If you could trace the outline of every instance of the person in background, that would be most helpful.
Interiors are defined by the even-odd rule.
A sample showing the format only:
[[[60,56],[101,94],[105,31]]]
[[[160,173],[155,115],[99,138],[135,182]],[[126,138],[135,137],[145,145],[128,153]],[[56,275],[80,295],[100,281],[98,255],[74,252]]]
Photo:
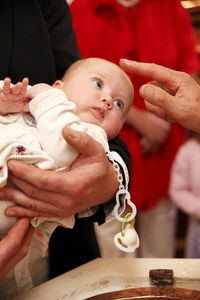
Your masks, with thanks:
[[[170,198],[179,209],[189,216],[187,230],[186,234],[185,257],[188,258],[200,258],[200,195],[199,178],[200,148],[200,134],[196,132],[192,131],[188,131],[188,139],[180,148],[177,153],[172,167],[170,180],[169,191]]]
[[[52,198],[57,199],[54,215],[75,214],[82,210],[97,204],[101,204],[93,219],[82,219],[73,230],[60,230],[60,226],[50,242],[50,277],[53,277],[90,260],[99,256],[98,249],[93,231],[93,221],[104,222],[112,209],[118,185],[116,174],[111,164],[109,163],[102,147],[86,134],[64,128],[63,133],[64,138],[78,150],[81,154],[68,174],[41,170],[17,161],[21,174],[17,179],[10,176],[14,182],[21,190],[17,192],[11,188],[7,188],[1,191],[1,199],[9,199],[16,203],[15,198],[23,199],[24,207],[17,207],[23,214],[33,216],[42,214],[37,205],[42,203],[43,210],[48,207],[47,201]],[[1,63],[0,78],[11,77],[14,84],[27,76],[31,85],[41,82],[51,84],[56,80],[62,78],[65,71],[72,63],[80,58],[74,31],[72,27],[70,11],[65,0],[52,1],[40,0],[24,1],[9,0],[3,3],[0,11],[1,35],[4,45],[1,49],[0,59]],[[117,138],[110,143],[110,147],[116,150],[129,171],[130,156],[125,145]],[[3,252],[9,245],[11,240],[7,239],[0,246]],[[114,197],[109,210],[104,211],[104,202],[108,202]],[[22,178],[28,174],[32,176],[30,185]],[[84,177],[80,173],[84,167],[87,171]],[[10,216],[16,213],[11,209]],[[86,237],[82,232],[89,232]],[[77,190],[77,180],[80,184]],[[10,297],[13,292],[9,289]],[[16,162],[12,161],[10,167]],[[71,243],[66,242],[69,238]],[[82,248],[82,255],[79,254]],[[1,292],[2,297],[6,299]]]
[[[158,63],[167,67],[194,74],[199,70],[198,56],[195,50],[195,38],[188,12],[181,5],[180,0],[95,0],[74,0],[70,6],[73,24],[77,37],[77,41],[82,57],[101,57],[117,63],[120,58],[132,59],[139,61]],[[130,188],[131,196],[138,209],[138,214],[136,220],[136,226],[140,236],[141,244],[138,250],[138,257],[174,257],[174,243],[176,212],[174,205],[169,201],[168,186],[171,167],[176,152],[183,141],[182,129],[179,125],[166,122],[157,118],[151,113],[146,110],[139,94],[139,89],[141,85],[149,81],[149,79],[132,74],[135,90],[135,100],[127,118],[125,125],[120,133],[120,137],[128,145],[132,160],[131,170],[133,177]],[[102,256],[119,256],[112,246],[110,249],[105,237],[115,232],[115,224],[111,225],[104,224],[96,229]]]

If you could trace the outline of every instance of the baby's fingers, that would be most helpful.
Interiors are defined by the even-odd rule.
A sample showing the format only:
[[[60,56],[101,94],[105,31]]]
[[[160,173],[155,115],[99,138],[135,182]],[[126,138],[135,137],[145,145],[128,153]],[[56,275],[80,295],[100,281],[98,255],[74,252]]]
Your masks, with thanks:
[[[2,87],[2,92],[5,94],[9,94],[10,93],[11,85],[11,79],[9,78],[5,78],[4,80],[3,89]]]
[[[28,78],[24,78],[22,82],[21,93],[22,94],[26,94],[29,81],[29,79]]]
[[[15,95],[25,96],[27,90],[28,82],[28,78],[24,78],[22,82],[18,82],[18,83],[12,86],[12,93]]]
[[[12,94],[17,95],[19,95],[21,92],[22,88],[22,84],[23,83],[19,82],[18,83],[12,86]]]

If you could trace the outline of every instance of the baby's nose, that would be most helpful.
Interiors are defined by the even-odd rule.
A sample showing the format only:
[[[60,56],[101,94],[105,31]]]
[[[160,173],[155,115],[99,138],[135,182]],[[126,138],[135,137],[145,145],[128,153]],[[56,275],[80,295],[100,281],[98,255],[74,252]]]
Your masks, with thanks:
[[[107,105],[108,109],[111,109],[112,107],[112,101],[111,97],[105,97],[101,100]]]

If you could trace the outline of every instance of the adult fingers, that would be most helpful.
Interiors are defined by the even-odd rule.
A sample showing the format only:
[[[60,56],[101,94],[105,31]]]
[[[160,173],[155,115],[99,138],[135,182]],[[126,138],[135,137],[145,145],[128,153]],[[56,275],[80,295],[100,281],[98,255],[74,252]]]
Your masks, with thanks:
[[[17,186],[22,192],[18,190],[17,191],[7,187],[0,189],[0,199],[4,199],[5,196],[1,194],[6,191],[6,200],[10,200],[18,204],[28,208],[32,210],[42,211],[48,213],[52,213],[60,216],[64,215],[66,216],[70,216],[75,213],[74,208],[75,201],[73,196],[78,193],[77,182],[76,177],[73,172],[58,172],[52,171],[46,174],[44,170],[40,170],[41,172],[41,176],[52,176],[52,185],[51,180],[47,181],[50,186],[44,185],[43,187],[43,182],[38,181],[38,178],[33,177],[35,181],[35,185],[31,184],[32,181],[31,176],[28,176],[29,182],[20,178],[9,173],[9,180]],[[26,170],[27,165],[22,165]],[[37,187],[37,183],[39,183],[40,187]],[[82,177],[82,174],[79,175]],[[17,169],[18,167],[16,163]],[[46,205],[49,204],[49,206]]]
[[[153,63],[144,63],[123,59],[120,60],[120,65],[125,71],[137,74],[141,76],[148,77],[159,82],[172,88],[176,88],[177,77],[179,72],[173,70]]]
[[[86,155],[87,156],[92,156],[99,153],[99,151],[103,151],[103,147],[95,140],[86,133],[77,131],[67,126],[66,125],[63,129],[62,134],[63,132],[63,136],[68,143],[75,148],[82,154]]]
[[[60,217],[60,215],[53,213],[49,213],[41,211],[35,211],[16,205],[12,205],[14,206],[10,206],[6,209],[5,214],[9,217],[25,217],[29,218],[38,217],[49,217],[47,218],[56,217]]]
[[[149,141],[145,138],[141,138],[140,140],[140,144],[142,151],[143,154],[148,154],[146,153],[150,152],[151,148],[151,145]]]
[[[9,165],[11,162],[13,174],[9,173],[9,180],[10,180],[25,193],[18,194],[21,191],[17,191],[16,194],[8,196],[6,199],[10,199],[14,202],[29,209],[46,213],[51,213],[57,216],[64,216],[68,217],[75,213],[79,210],[76,203],[76,196],[81,188],[81,182],[77,188],[77,172],[64,172],[46,171],[30,166],[18,161],[9,161]],[[79,173],[78,180],[83,177],[83,173],[81,170]],[[0,191],[0,196],[2,192],[5,188]],[[19,177],[15,176],[16,173]],[[21,180],[20,174],[22,178]]]
[[[166,120],[164,121],[174,122],[174,118],[167,113],[168,112],[163,109],[146,101],[144,101],[145,103],[145,105],[148,111],[152,113],[161,119]]]
[[[11,173],[19,179],[20,178],[41,190],[52,191],[56,191],[56,192],[60,191],[64,193],[74,188],[74,182],[73,173],[67,172],[64,173],[52,171],[42,170],[33,166],[25,164],[21,161],[13,160],[8,160],[8,168]],[[102,146],[88,135],[86,133],[75,131],[68,127],[64,127],[63,131],[63,135],[66,140],[81,153],[86,157],[90,158],[100,153],[104,152]]]
[[[0,200],[9,200],[21,206],[9,206],[9,207],[6,211],[6,215],[11,216],[24,216],[28,217],[39,216],[48,216],[53,214],[53,216],[59,216],[63,213],[61,213],[61,209],[58,208],[53,204],[38,200],[28,196],[24,193],[18,190],[13,189],[8,187],[5,187],[0,190]],[[30,210],[36,212],[34,213],[30,213]]]
[[[16,253],[20,247],[23,240],[25,236],[28,232],[30,227],[30,220],[26,218],[21,218],[23,219],[18,219],[15,225],[13,226],[4,239],[1,240],[0,245],[0,265],[4,264],[3,263],[3,261],[5,265]],[[16,235],[17,233],[17,237],[16,239]]]
[[[17,178],[14,178],[10,177],[11,180],[15,180],[15,182],[13,182],[17,184],[16,180],[17,180],[21,179],[25,181],[24,184],[25,186],[25,182],[29,183],[31,186],[27,186],[30,191],[32,185],[36,187],[40,190],[53,191],[57,190],[55,191],[57,192],[64,189],[65,185],[65,183],[63,177],[63,173],[59,172],[43,170],[31,165],[29,165],[21,161],[15,160],[9,160],[8,163],[8,167],[9,171]],[[13,175],[8,175],[11,176]]]
[[[150,84],[144,84],[140,89],[140,94],[143,99],[147,102],[154,106],[152,106],[146,107],[152,112],[156,113],[157,116],[167,119],[168,115],[173,116],[174,108],[174,97],[162,89],[156,86],[154,86]],[[154,108],[156,107],[160,108],[158,109]]]
[[[16,223],[8,233],[6,237],[0,242],[0,280],[20,261],[23,257],[27,254],[34,230],[34,229],[30,224],[29,219],[23,218],[19,219],[18,219]]]
[[[30,225],[30,219],[26,218],[21,218],[17,220],[16,223],[10,230],[6,236],[1,242],[3,243],[7,243],[8,239],[11,242],[10,245],[11,250],[20,248],[21,245],[24,240],[27,244],[29,242],[34,232],[34,228]],[[16,237],[16,233],[17,235],[17,240]],[[28,233],[28,237],[27,235]]]

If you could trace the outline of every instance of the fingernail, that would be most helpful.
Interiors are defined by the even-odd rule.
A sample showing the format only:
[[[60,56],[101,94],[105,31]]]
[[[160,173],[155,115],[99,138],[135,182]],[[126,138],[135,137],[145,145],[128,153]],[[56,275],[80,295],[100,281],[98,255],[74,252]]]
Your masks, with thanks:
[[[122,62],[129,66],[130,64],[130,60],[125,59],[121,59],[121,61],[124,61]],[[132,60],[132,62],[133,62],[133,61]]]
[[[16,216],[16,212],[12,210],[8,210],[10,209],[6,210],[6,215],[12,217],[12,216]]]
[[[149,85],[145,85],[141,87],[141,93],[143,97],[143,98],[147,99],[151,97],[153,93],[153,88]]]

